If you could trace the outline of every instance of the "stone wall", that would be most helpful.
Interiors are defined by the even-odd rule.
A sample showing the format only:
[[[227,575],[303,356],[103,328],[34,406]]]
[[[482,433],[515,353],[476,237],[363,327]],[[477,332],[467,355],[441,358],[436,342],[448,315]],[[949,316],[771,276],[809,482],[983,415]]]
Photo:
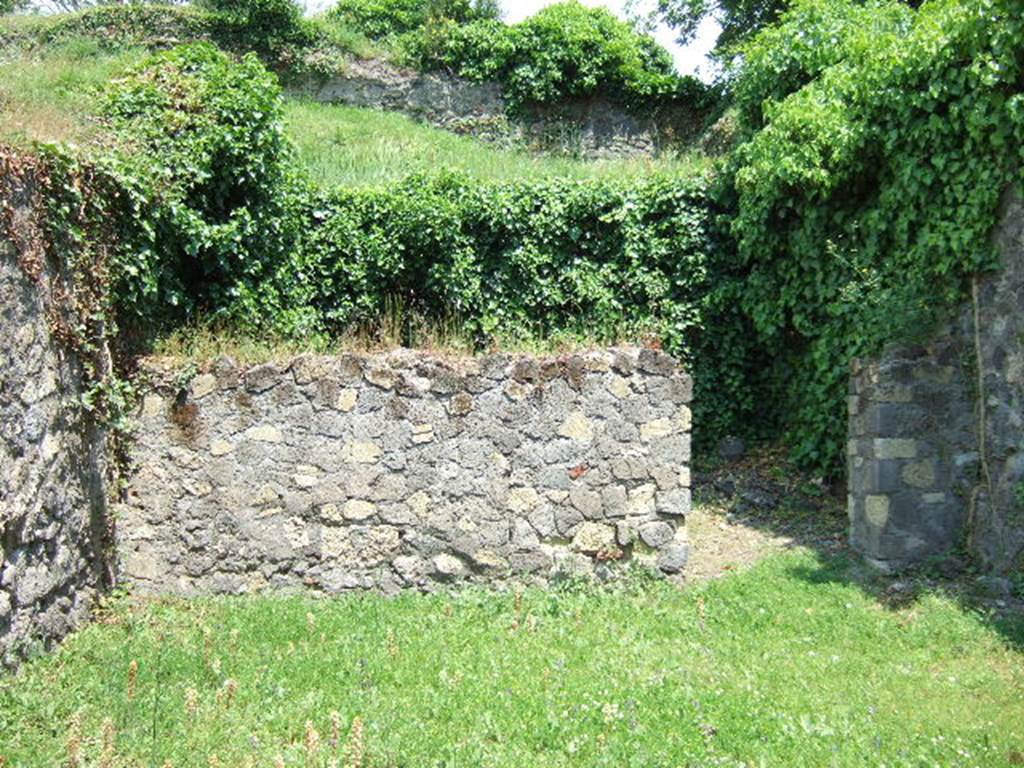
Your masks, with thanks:
[[[567,151],[591,158],[656,155],[663,150],[694,137],[700,128],[700,115],[688,108],[665,109],[643,120],[601,98],[574,101],[559,105],[533,108],[513,121],[509,120],[501,87],[494,83],[473,83],[441,73],[423,73],[377,60],[351,60],[342,73],[325,80],[312,80],[296,90],[317,101],[401,112],[422,121],[454,132],[468,134],[487,140],[524,144],[534,149]]]
[[[894,347],[879,360],[857,364],[851,381],[849,462],[851,537],[854,547],[882,566],[903,566],[963,544],[981,564],[1002,572],[1019,564],[1024,540],[1024,205],[1018,195],[1008,196],[996,237],[1002,260],[1002,271],[978,281],[976,303],[972,300],[955,321],[925,345]]]
[[[683,521],[690,507],[689,473],[691,381],[668,356],[655,351],[624,348],[549,359],[516,358],[506,354],[453,361],[407,351],[377,356],[310,357],[245,369],[223,358],[182,386],[180,373],[153,360],[147,367],[153,388],[143,401],[133,459],[136,469],[118,527],[121,575],[140,592],[188,595],[276,590],[307,590],[329,593],[368,587],[386,592],[460,582],[495,582],[510,578],[541,582],[560,570],[609,575],[611,562],[633,560],[676,575],[688,557]]]
[[[0,310],[3,332],[0,336],[0,663],[7,666],[62,637],[88,615],[90,605],[106,574],[102,556],[105,537],[104,440],[80,409],[80,371],[75,359],[56,343],[50,331],[51,310],[67,293],[60,265],[50,264],[38,245],[30,177],[16,177],[8,173],[0,177]]]

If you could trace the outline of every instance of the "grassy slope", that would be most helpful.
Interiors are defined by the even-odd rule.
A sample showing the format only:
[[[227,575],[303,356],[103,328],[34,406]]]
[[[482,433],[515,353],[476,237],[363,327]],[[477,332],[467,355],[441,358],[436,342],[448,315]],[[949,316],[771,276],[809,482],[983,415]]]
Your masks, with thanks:
[[[99,127],[94,120],[98,93],[106,83],[144,56],[144,50],[131,48],[116,52],[105,51],[93,40],[83,38],[57,44],[44,53],[18,54],[0,63],[0,140],[26,146],[33,141],[85,143],[98,137]]]
[[[889,609],[843,578],[843,565],[799,553],[778,556],[747,572],[686,592],[661,583],[615,591],[527,591],[518,614],[512,595],[472,592],[457,596],[354,597],[321,601],[263,598],[119,605],[102,621],[73,636],[58,653],[29,664],[18,677],[0,681],[0,752],[12,766],[60,765],[73,713],[81,713],[85,757],[99,754],[102,719],[111,717],[117,730],[118,765],[326,765],[338,753],[331,745],[331,712],[337,712],[343,744],[356,717],[365,723],[365,766],[598,766],[767,765],[772,766],[1005,765],[1024,742],[1024,656],[1009,643],[1024,644],[1024,626],[994,628],[945,597],[928,596],[903,609]],[[315,760],[305,760],[306,721],[322,736]],[[139,663],[134,692],[128,680],[131,661]],[[194,689],[197,709],[188,713],[188,689]]]
[[[329,185],[363,186],[385,184],[412,173],[448,169],[460,170],[482,180],[501,181],[543,177],[595,178],[639,175],[653,171],[691,173],[699,168],[699,160],[631,160],[588,162],[563,157],[541,156],[501,148],[419,124],[398,114],[298,101],[287,102],[287,121],[301,160],[317,182]],[[99,125],[94,121],[100,89],[146,54],[140,47],[112,52],[90,38],[76,38],[28,53],[12,53],[2,62],[3,76],[0,80],[0,140],[25,145],[33,141],[86,143],[99,137]]]
[[[287,120],[298,146],[302,160],[317,182],[332,185],[360,186],[387,183],[409,174],[447,168],[460,170],[482,180],[507,181],[544,177],[589,178],[635,176],[657,171],[691,173],[699,168],[699,161],[690,159],[653,161],[644,159],[587,162],[566,157],[546,156],[499,148],[473,139],[423,125],[399,114],[293,100],[287,104]]]

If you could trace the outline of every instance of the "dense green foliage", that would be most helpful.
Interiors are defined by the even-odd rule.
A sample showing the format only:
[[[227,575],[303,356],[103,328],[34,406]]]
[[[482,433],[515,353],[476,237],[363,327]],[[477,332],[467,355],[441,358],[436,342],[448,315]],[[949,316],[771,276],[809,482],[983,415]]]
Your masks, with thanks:
[[[656,178],[634,183],[559,180],[486,185],[457,174],[413,178],[381,190],[340,190],[322,193],[311,201],[311,222],[303,228],[307,236],[292,262],[280,265],[275,281],[247,285],[241,293],[248,323],[266,318],[285,323],[287,332],[336,334],[348,326],[381,316],[389,299],[400,298],[407,307],[426,317],[457,316],[468,331],[484,340],[494,334],[516,338],[541,338],[566,329],[596,340],[648,333],[668,339],[676,350],[684,351],[699,317],[708,247],[703,186],[698,182]]]
[[[25,6],[27,0],[0,0],[0,14],[6,14],[11,13]]]
[[[575,0],[567,0],[547,7],[517,25],[508,25],[492,20],[468,24],[446,23],[424,27],[402,39],[409,59],[422,68],[443,68],[471,80],[495,80],[501,82],[512,106],[536,103],[553,103],[572,98],[598,95],[633,106],[650,106],[667,100],[685,100],[693,106],[702,106],[707,90],[693,78],[677,76],[669,53],[649,37],[603,8],[587,8]]]
[[[296,222],[288,207],[294,182],[290,146],[285,137],[279,84],[253,54],[235,61],[208,43],[195,43],[154,55],[111,88],[104,110],[106,120],[123,143],[113,160],[116,170],[144,201],[124,231],[124,278],[119,289],[122,309],[152,323],[169,311],[172,319],[208,306],[229,304],[237,279],[258,280],[265,265],[283,259],[294,247]]]
[[[0,751],[13,766],[66,765],[67,744],[78,727],[82,765],[102,765],[104,719],[112,719],[114,766],[249,766],[439,766],[650,768],[654,766],[860,766],[868,762],[896,766],[1010,766],[1024,736],[1022,633],[1021,621],[996,623],[940,594],[925,593],[908,605],[887,607],[847,578],[844,564],[801,553],[778,556],[751,570],[687,590],[638,578],[616,587],[590,588],[575,584],[521,594],[475,591],[454,595],[347,596],[332,600],[269,597],[117,603],[51,654],[0,680]],[[352,736],[357,717],[363,737]]]
[[[116,290],[124,319],[153,331],[204,316],[258,332],[324,339],[376,318],[395,300],[427,318],[456,318],[482,346],[491,340],[575,333],[598,339],[655,334],[697,373],[699,438],[708,444],[726,431],[768,437],[782,428],[803,463],[830,474],[840,471],[845,418],[842,404],[850,357],[877,352],[885,342],[927,330],[962,299],[969,275],[994,263],[989,240],[1003,190],[1018,177],[1024,143],[1024,24],[1007,0],[932,0],[918,11],[894,1],[801,0],[779,23],[747,43],[732,92],[740,122],[740,143],[713,180],[658,173],[647,179],[531,180],[499,184],[470,175],[436,172],[376,188],[318,190],[301,171],[284,130],[279,86],[253,56],[235,60],[204,43],[156,55],[113,88],[106,101],[105,124],[117,138],[115,154],[100,163],[126,190],[114,211],[120,225]],[[570,97],[619,77],[619,97],[646,87],[627,78],[631,61],[644,73],[672,78],[628,27],[573,3],[552,7],[526,24],[506,27],[491,21],[434,25],[455,41],[492,33],[535,41],[543,66],[516,62],[515,44],[493,65],[491,41],[450,61],[483,61],[473,77],[499,76],[517,84],[522,102]],[[619,54],[603,59],[597,38]]]
[[[470,330],[484,337],[500,330],[506,336],[543,335],[569,327],[603,339],[641,330],[667,336],[680,351],[698,318],[708,239],[702,183],[669,177],[636,182],[555,180],[489,185],[456,175],[417,176],[383,189],[314,191],[297,178],[284,137],[278,87],[253,57],[235,63],[208,44],[196,44],[153,56],[111,91],[105,114],[118,134],[132,141],[118,167],[147,188],[155,203],[136,227],[153,241],[150,247],[127,249],[133,261],[122,301],[150,325],[162,306],[175,307],[177,321],[199,313],[230,318],[264,330],[297,334],[336,334],[355,323],[371,320],[396,296],[423,316],[458,315]]]
[[[429,25],[443,23],[465,24],[487,19],[496,20],[500,14],[500,5],[492,0],[340,0],[328,11],[327,18],[338,21],[375,40],[390,38],[416,31]]]
[[[744,280],[740,307],[752,320],[761,342],[786,371],[778,389],[791,439],[804,461],[828,467],[837,465],[844,437],[842,401],[850,356],[876,352],[884,342],[927,330],[963,297],[970,274],[995,265],[991,237],[1003,191],[1021,178],[1024,145],[1024,19],[1013,0],[932,0],[916,12],[897,2],[852,3],[845,0],[801,0],[777,27],[754,39],[744,50],[744,70],[734,92],[750,138],[739,147],[724,178],[737,213],[729,224],[737,250],[736,272]]]

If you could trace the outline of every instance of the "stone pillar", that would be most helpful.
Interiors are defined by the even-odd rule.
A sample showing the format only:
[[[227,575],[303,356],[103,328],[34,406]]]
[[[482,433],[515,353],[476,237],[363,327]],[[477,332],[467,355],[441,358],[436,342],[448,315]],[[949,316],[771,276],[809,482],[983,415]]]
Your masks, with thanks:
[[[854,365],[849,402],[849,506],[852,545],[872,562],[889,568],[907,565],[960,545],[982,566],[1001,572],[1021,567],[1024,556],[1024,201],[1010,191],[994,239],[1002,261],[1000,271],[978,278],[969,299],[950,325],[934,333],[928,345],[893,347],[874,362]]]
[[[852,545],[868,559],[884,568],[899,567],[951,549],[961,537],[966,515],[962,496],[964,476],[974,470],[977,456],[954,448],[955,443],[970,444],[970,402],[963,373],[954,365],[934,358],[933,351],[918,348],[896,350],[880,361],[855,366],[849,399],[849,438],[848,449],[849,505]]]

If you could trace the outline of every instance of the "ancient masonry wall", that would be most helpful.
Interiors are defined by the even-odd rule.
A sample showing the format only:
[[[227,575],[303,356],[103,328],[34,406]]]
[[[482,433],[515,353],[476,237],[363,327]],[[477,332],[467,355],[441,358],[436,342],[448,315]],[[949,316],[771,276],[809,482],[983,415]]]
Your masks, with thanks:
[[[613,573],[612,563],[633,560],[677,575],[688,558],[684,521],[690,506],[690,379],[670,357],[654,350],[623,348],[542,360],[502,355],[451,361],[407,351],[376,356],[310,357],[245,369],[224,358],[182,385],[181,374],[152,360],[147,369],[154,386],[143,400],[133,460],[137,468],[117,526],[121,576],[140,592],[188,595],[253,592],[268,589],[330,593],[370,588],[386,592],[461,582],[498,582],[509,578],[541,582],[557,572]]]
[[[49,646],[87,617],[94,598],[105,579],[103,560],[106,508],[103,436],[80,409],[80,370],[75,359],[54,340],[50,328],[50,310],[65,292],[60,266],[49,263],[38,245],[38,231],[33,215],[31,178],[7,176],[0,178],[0,314],[3,332],[0,336],[0,666],[11,666],[26,656]]]
[[[536,107],[510,121],[501,87],[494,83],[473,83],[441,73],[423,73],[376,60],[351,60],[341,73],[325,80],[313,80],[297,89],[304,95],[318,101],[401,112],[417,119],[445,129],[489,140],[525,144],[534,148],[568,151],[590,158],[651,156],[695,136],[701,126],[701,117],[696,111],[681,107],[665,110],[642,119],[600,98],[582,100],[551,107]]]
[[[1008,195],[996,237],[1002,261],[1001,271],[978,282],[975,300],[965,306],[956,321],[925,345],[894,347],[878,360],[856,364],[850,390],[849,495],[852,544],[870,559],[885,567],[899,567],[963,546],[983,565],[1001,572],[1020,566],[1024,541],[1024,203],[1018,195]]]

